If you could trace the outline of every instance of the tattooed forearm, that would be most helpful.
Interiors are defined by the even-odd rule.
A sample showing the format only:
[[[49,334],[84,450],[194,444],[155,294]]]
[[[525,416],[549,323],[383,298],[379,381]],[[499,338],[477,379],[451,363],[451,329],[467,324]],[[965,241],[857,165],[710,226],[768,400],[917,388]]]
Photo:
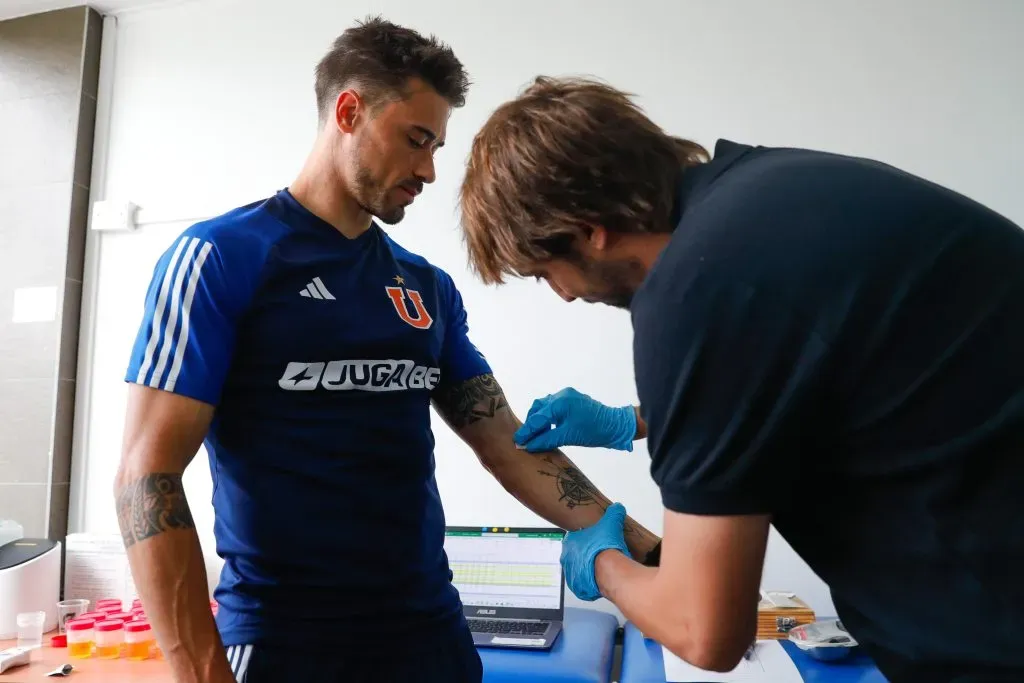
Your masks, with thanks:
[[[154,473],[145,476],[124,487],[117,495],[118,520],[126,549],[135,543],[172,529],[185,529],[194,528],[194,523],[185,497],[180,474]]]
[[[565,456],[559,452],[538,457],[539,468],[537,473],[553,479],[559,496],[558,500],[570,510],[585,506],[594,506],[603,512],[611,503],[583,473]],[[658,537],[628,516],[624,522],[624,537],[633,557],[639,561],[644,561],[660,541]]]
[[[499,384],[490,373],[453,386],[443,385],[434,392],[433,402],[438,413],[452,426],[473,449],[481,462],[509,493],[530,509],[555,525],[568,530],[578,530],[596,522],[611,503],[571,460],[558,450],[535,454],[516,448],[514,433],[521,424],[509,407]],[[660,539],[630,518],[626,518],[623,532],[632,557],[645,558]]]
[[[596,504],[605,509],[609,503],[599,492],[593,483],[565,457],[560,454],[558,456],[544,455],[539,460],[548,466],[538,470],[540,474],[554,478],[560,499],[570,510],[576,507]]]
[[[454,386],[441,388],[434,398],[437,409],[456,430],[486,418],[493,418],[499,411],[509,408],[502,389],[492,374],[485,374]]]
[[[650,566],[657,566],[660,556],[660,538],[636,522],[631,518],[627,517],[624,524],[624,538],[635,560]],[[653,559],[654,565],[649,564]]]

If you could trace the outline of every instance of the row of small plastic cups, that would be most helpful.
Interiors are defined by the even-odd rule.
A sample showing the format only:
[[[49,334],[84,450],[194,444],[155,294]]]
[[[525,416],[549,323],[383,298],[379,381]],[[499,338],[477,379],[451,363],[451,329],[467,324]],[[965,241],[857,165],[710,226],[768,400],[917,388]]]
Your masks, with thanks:
[[[115,614],[113,613],[122,614],[128,613],[146,615],[141,600],[137,598],[133,600],[129,612],[123,612],[123,602],[119,599],[109,598],[97,600],[95,612],[88,613],[94,615],[98,613]],[[218,605],[215,600],[210,600],[211,611],[216,614]],[[75,618],[82,618],[87,615],[80,615]]]
[[[145,611],[141,607],[137,607],[130,612],[125,612],[113,609],[105,611],[100,609],[75,616],[73,620],[69,620],[68,622],[80,620],[91,620],[95,622],[108,621],[117,621],[126,622],[138,619],[146,619]]]
[[[125,622],[147,618],[145,611],[140,600],[136,598],[131,605],[130,612],[122,611],[123,605],[122,601],[118,599],[104,599],[97,601],[96,610],[75,616],[73,620],[91,619],[95,622],[119,620]],[[217,605],[216,601],[211,600],[211,610],[215,615],[217,611]]]
[[[133,645],[142,647],[144,654],[135,657],[129,650],[129,658],[147,659],[155,648],[155,642],[150,624],[145,619],[135,619],[128,621],[113,619],[98,622],[88,618],[80,618],[66,623],[66,644],[72,657],[85,658],[92,656],[94,646],[101,657],[104,650],[112,651],[114,658],[121,656],[121,648],[126,645],[130,650]]]
[[[66,635],[63,642],[59,642],[60,636],[55,637],[53,645],[59,647],[84,642],[115,645],[121,642],[132,644],[154,640],[151,627],[146,618],[145,612],[139,599],[134,600],[130,612],[122,612],[123,603],[116,599],[98,600],[96,611],[79,615],[65,624]],[[217,603],[211,600],[211,610],[215,615],[217,611]]]

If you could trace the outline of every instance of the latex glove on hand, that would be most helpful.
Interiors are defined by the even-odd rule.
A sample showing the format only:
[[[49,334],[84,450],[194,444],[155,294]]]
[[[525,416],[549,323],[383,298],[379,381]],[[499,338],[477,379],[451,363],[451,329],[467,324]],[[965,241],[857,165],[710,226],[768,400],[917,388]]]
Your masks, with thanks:
[[[627,557],[631,557],[624,539],[624,524],[626,517],[626,510],[622,504],[616,503],[607,508],[601,519],[591,527],[568,533],[563,540],[561,561],[569,588],[581,600],[592,601],[602,597],[595,575],[595,563],[598,555],[605,550],[618,550]]]
[[[530,452],[549,451],[566,445],[610,448],[619,450],[632,451],[637,428],[636,412],[632,406],[618,407],[607,406],[572,388],[566,388],[556,393],[534,401],[523,424],[514,435],[516,445]]]

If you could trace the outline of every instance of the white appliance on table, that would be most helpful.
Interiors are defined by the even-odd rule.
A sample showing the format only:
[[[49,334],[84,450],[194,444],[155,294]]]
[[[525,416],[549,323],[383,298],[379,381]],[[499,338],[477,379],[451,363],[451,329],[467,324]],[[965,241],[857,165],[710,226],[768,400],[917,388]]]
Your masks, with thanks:
[[[20,538],[0,546],[0,640],[17,638],[17,617],[19,613],[41,611],[46,614],[43,626],[44,634],[57,628],[57,603],[60,599],[61,542],[37,538]]]

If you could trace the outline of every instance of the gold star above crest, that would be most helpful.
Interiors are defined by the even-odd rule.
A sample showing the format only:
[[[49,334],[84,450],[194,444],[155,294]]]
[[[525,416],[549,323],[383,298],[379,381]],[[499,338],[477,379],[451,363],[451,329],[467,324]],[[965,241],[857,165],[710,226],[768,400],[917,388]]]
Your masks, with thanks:
[[[396,284],[400,285],[404,285],[405,281],[404,278],[399,275],[396,275],[393,279],[395,280]]]

